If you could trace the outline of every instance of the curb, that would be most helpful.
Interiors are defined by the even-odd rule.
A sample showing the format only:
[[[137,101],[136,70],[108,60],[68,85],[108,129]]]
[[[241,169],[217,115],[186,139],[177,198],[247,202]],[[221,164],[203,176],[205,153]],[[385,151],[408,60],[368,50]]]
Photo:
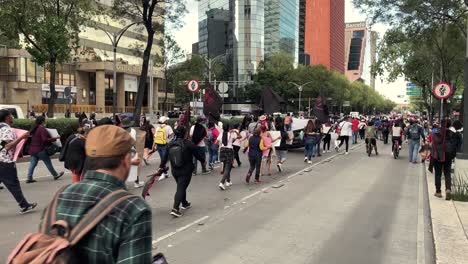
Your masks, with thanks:
[[[451,201],[446,201],[445,199],[437,198],[432,194],[435,184],[434,174],[425,173],[429,195],[429,201],[433,234],[433,238],[435,247],[435,258],[437,264],[457,264],[468,263],[468,241],[463,224],[456,207],[457,202]],[[423,166],[425,171],[427,167]]]

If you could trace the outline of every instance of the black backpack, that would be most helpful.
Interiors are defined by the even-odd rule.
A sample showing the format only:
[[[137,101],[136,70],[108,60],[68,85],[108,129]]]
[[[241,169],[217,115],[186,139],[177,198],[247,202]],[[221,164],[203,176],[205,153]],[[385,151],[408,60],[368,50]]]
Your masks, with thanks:
[[[184,159],[184,152],[185,146],[184,141],[183,139],[179,139],[170,144],[168,148],[168,153],[170,162],[172,167],[179,168],[183,167],[185,162]]]

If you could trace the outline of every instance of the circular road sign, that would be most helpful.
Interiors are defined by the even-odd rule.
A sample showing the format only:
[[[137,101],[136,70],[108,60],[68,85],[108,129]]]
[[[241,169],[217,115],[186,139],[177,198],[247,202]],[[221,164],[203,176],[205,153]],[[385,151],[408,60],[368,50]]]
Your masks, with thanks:
[[[225,82],[221,82],[218,87],[219,92],[224,94],[225,93],[229,92],[228,91],[228,84]]]
[[[189,92],[194,93],[198,92],[198,91],[200,87],[200,86],[199,82],[196,80],[189,80],[187,83],[187,87],[189,91]]]
[[[436,85],[435,86],[433,89],[433,93],[436,98],[441,99],[445,99],[449,98],[452,94],[453,93],[453,89],[451,85],[450,84],[445,82],[441,82]]]

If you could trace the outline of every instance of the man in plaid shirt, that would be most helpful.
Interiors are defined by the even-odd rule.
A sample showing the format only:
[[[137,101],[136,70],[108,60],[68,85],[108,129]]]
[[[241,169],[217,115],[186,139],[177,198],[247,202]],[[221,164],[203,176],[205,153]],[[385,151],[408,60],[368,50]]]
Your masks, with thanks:
[[[59,197],[57,206],[56,215],[56,220],[66,220],[72,229],[89,210],[107,195],[114,191],[126,188],[125,183],[131,167],[132,147],[134,143],[128,132],[116,126],[106,125],[92,129],[86,140],[86,165],[88,170],[82,181],[66,188]],[[132,197],[121,203],[76,245],[76,251],[80,257],[80,263],[151,263],[152,259],[151,253],[152,245],[151,209],[141,197]]]

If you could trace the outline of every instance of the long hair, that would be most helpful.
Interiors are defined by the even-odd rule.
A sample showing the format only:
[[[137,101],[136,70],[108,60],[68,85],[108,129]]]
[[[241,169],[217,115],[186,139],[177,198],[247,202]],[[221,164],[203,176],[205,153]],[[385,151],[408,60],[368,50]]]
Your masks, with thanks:
[[[35,123],[33,127],[30,132],[31,135],[35,133],[40,125],[42,125],[45,121],[45,117],[41,116],[38,116],[35,121]]]
[[[226,124],[223,125],[223,129],[222,144],[225,146],[227,146],[228,142],[228,135],[230,127],[230,125],[226,123]]]
[[[305,128],[306,133],[312,133],[315,128],[315,125],[313,121],[311,120],[309,120],[307,124],[306,129]]]

